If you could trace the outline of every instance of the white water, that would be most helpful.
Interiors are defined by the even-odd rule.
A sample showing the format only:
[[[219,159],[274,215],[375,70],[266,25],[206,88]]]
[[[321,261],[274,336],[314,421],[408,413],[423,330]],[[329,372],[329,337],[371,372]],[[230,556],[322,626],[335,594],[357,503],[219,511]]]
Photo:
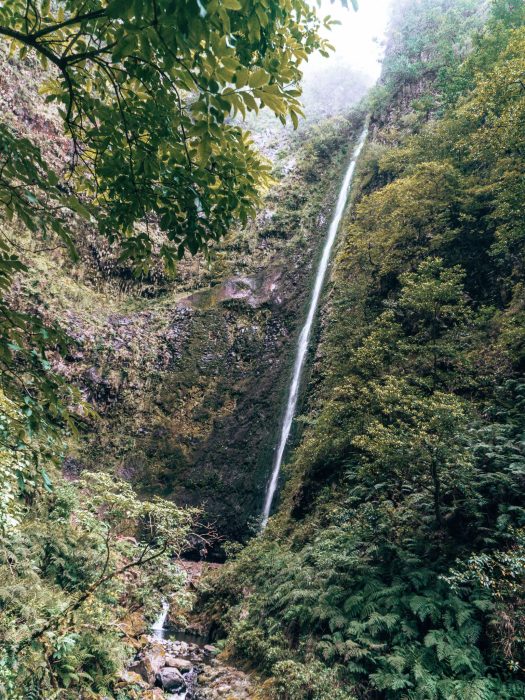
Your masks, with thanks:
[[[294,367],[288,397],[286,410],[282,424],[278,448],[275,455],[271,479],[268,486],[262,517],[262,530],[266,527],[277,487],[283,456],[290,432],[297,405],[301,376],[307,352],[311,332],[333,247],[341,220],[346,206],[349,190],[353,177],[357,160],[366,140],[368,128],[365,126],[354,152],[342,183],[335,212],[331,223],[318,268],[314,287],[307,317],[299,337]]]
[[[165,630],[165,625],[169,610],[169,604],[165,599],[162,604],[162,609],[159,615],[154,623],[151,628],[154,636],[158,638],[163,639]]]

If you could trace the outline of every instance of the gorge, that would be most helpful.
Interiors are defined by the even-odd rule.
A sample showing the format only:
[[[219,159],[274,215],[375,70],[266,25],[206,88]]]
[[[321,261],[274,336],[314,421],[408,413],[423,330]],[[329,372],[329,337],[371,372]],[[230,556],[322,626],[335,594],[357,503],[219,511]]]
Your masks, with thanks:
[[[321,15],[307,0],[200,0],[137,2],[118,0],[7,0],[0,8],[0,175],[0,700],[516,700],[525,697],[525,382],[524,153],[525,141],[525,4],[520,0],[401,0],[392,3],[380,81],[376,85],[346,59],[306,76],[303,120],[298,89],[306,58],[330,52]],[[359,12],[344,11],[344,23],[356,22],[373,0],[362,0]]]

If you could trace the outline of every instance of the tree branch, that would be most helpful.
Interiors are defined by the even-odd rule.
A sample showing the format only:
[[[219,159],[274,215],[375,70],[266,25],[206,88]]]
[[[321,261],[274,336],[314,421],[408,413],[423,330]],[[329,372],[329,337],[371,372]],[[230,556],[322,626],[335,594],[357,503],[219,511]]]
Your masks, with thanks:
[[[106,16],[107,9],[101,9],[82,15],[76,15],[76,16],[57,24],[49,26],[31,34],[30,36],[36,39],[59,30],[65,27],[77,24],[94,19],[98,19]]]
[[[138,558],[119,568],[109,573],[104,573],[106,566],[100,578],[85,590],[76,601],[72,603],[63,610],[61,614],[51,619],[47,623],[24,640],[19,643],[17,647],[17,652],[21,651],[29,646],[48,631],[54,628],[66,617],[77,610],[103,585],[113,579],[118,577],[127,571],[138,566],[144,565],[163,555],[168,550],[168,544],[166,541],[161,548],[155,551],[148,557],[145,556],[150,547],[149,542],[145,547]]]

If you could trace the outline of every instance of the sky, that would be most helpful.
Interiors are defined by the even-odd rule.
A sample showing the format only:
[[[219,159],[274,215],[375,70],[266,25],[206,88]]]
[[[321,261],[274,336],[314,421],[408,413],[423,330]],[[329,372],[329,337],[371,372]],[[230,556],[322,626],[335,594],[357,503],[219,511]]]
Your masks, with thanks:
[[[379,76],[381,68],[380,61],[384,49],[382,45],[389,15],[389,8],[391,0],[359,0],[359,9],[356,13],[352,8],[346,9],[339,0],[332,2],[328,0],[322,0],[320,12],[321,16],[328,14],[341,22],[341,26],[335,26],[327,36],[336,49],[336,55],[324,60],[321,56],[312,57],[309,61],[313,68],[325,61],[332,61],[343,60],[350,63],[354,67],[368,74],[374,82]]]

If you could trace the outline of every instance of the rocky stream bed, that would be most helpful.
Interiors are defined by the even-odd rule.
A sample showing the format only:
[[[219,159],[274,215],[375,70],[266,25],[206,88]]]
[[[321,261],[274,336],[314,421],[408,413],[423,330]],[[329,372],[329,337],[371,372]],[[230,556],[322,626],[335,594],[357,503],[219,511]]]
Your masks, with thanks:
[[[254,697],[254,690],[252,680],[248,674],[231,666],[217,658],[218,650],[214,646],[173,639],[160,639],[151,635],[137,654],[135,659],[121,677],[119,685],[122,689],[134,690],[138,699],[145,700],[247,700]]]
[[[173,613],[166,600],[157,620],[149,629],[149,634],[145,634],[147,628],[143,617],[137,613],[128,619],[125,632],[137,651],[121,676],[117,686],[132,700],[248,700],[256,697],[256,681],[255,676],[235,667],[222,658],[217,647],[207,643],[208,631],[201,621],[193,619],[193,626],[183,630],[177,628]],[[186,584],[189,591],[193,590],[204,571],[217,568],[219,564],[181,560],[180,565],[187,577]]]

